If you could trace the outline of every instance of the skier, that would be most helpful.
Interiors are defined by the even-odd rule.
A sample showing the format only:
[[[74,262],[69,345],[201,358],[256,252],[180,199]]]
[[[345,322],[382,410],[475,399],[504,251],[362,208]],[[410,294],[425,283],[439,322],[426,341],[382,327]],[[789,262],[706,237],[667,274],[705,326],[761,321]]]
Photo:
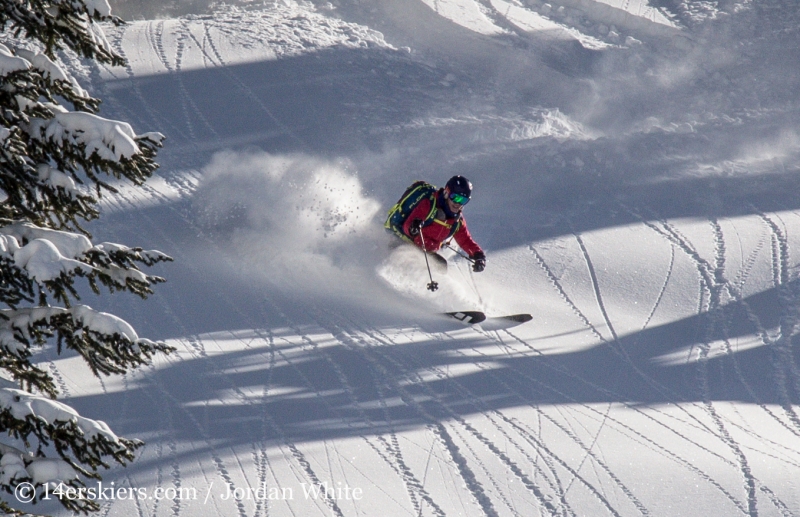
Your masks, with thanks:
[[[486,256],[483,250],[473,239],[468,230],[467,225],[462,213],[463,208],[471,198],[472,184],[462,176],[458,175],[450,178],[445,187],[436,190],[433,186],[423,182],[418,182],[411,186],[396,205],[390,210],[386,225],[387,229],[404,241],[412,243],[424,250],[439,260],[447,262],[436,253],[452,236],[473,263],[472,269],[476,272],[484,271],[486,264]],[[402,213],[408,214],[403,218]]]

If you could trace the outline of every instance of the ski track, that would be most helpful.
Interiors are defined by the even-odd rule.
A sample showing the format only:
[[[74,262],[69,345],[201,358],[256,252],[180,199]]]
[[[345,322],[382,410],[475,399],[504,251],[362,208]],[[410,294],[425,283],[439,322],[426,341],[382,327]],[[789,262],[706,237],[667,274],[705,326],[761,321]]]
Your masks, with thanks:
[[[418,509],[419,505],[416,500],[417,493],[434,508],[438,510],[438,506],[430,497],[405,463],[397,441],[396,433],[392,430],[389,442],[382,436],[378,436],[378,440],[384,447],[386,451],[382,451],[378,448],[363,434],[359,436],[402,478],[413,505]],[[312,340],[298,329],[290,326],[311,348],[317,355],[323,355],[324,359],[330,364],[336,373],[353,407],[357,409],[361,420],[370,428],[374,428],[374,424],[361,408],[353,387],[339,365],[326,353],[322,352]],[[348,419],[339,411],[326,403],[327,407],[332,413],[339,414],[345,423]],[[290,320],[284,316],[279,307],[273,304],[272,309],[283,317],[291,325]],[[297,369],[296,370],[309,385],[311,381]],[[386,409],[385,397],[381,396],[380,404]],[[379,383],[375,382],[378,389],[383,392]],[[284,360],[291,364],[287,357],[283,356]],[[443,514],[439,508],[437,514]],[[316,392],[323,399],[323,394]],[[355,429],[352,422],[348,424]],[[385,452],[391,455],[386,456]]]
[[[652,308],[641,329],[645,331],[653,317],[660,306],[664,295],[666,291],[673,273],[675,262],[675,248],[674,245],[670,247],[670,262],[668,266],[666,275],[660,291],[655,300]]]
[[[296,462],[302,468],[311,484],[320,484],[319,478],[304,455],[295,445],[291,443],[275,421],[264,411],[265,423],[280,436]],[[416,479],[407,467],[399,467],[403,470],[403,475],[411,490],[419,494],[420,498],[435,510],[438,516],[444,513]],[[320,353],[316,343],[300,329],[293,326],[289,318],[281,311],[279,306],[272,302],[271,310],[280,315],[285,321],[315,353]],[[354,389],[349,384],[346,377],[339,366],[331,358],[324,354],[326,360],[336,372],[354,406],[358,409],[358,402],[354,394]],[[396,436],[392,436],[393,445],[388,445],[385,440],[381,440],[389,451],[397,465],[404,465],[397,441]],[[304,384],[313,388],[313,382],[302,373],[287,356],[278,350],[278,355],[288,364],[293,366],[295,373],[302,377]],[[217,456],[214,461],[226,482],[231,483],[230,477],[225,474],[223,461]],[[231,389],[240,396],[242,403],[252,404],[244,394],[240,392],[235,384],[231,382]],[[232,310],[238,312],[236,304],[232,300],[224,299],[224,303]],[[331,510],[337,515],[343,515],[335,501],[331,501]],[[365,437],[361,436],[369,445],[372,449],[377,450],[375,445]],[[360,413],[366,424],[372,424],[364,413]],[[274,341],[274,337],[261,335],[262,339],[269,341]],[[334,414],[340,413],[336,409],[326,404],[329,410]],[[324,395],[316,390],[319,400],[325,400]],[[217,376],[228,377],[222,372],[214,371]],[[170,311],[169,306],[164,306],[165,310]],[[192,225],[190,221],[184,219],[186,223]],[[240,514],[244,515],[240,505]],[[390,463],[392,467],[396,468],[394,464]],[[183,218],[182,214],[175,213]],[[343,421],[347,420],[342,416]]]
[[[706,369],[707,359],[710,343],[701,343],[701,357],[698,363],[699,385],[704,395],[704,404],[706,411],[714,423],[717,430],[715,434],[732,452],[737,461],[744,483],[744,490],[747,496],[747,506],[743,504],[731,494],[725,491],[728,498],[743,513],[753,516],[757,515],[756,485],[760,484],[753,476],[746,455],[729,433],[723,419],[719,415],[708,397],[708,378]],[[716,259],[716,267],[711,267],[691,245],[687,239],[675,228],[663,222],[666,233],[658,231],[693,258],[701,275],[701,287],[708,285],[704,290],[708,292],[708,306],[705,311],[721,314],[721,305],[719,298],[722,286],[728,284],[724,279],[724,242],[720,231],[715,231]],[[530,248],[558,291],[584,323],[591,328],[601,341],[606,341],[570,299],[537,251],[531,246]],[[597,297],[599,296],[596,280],[596,276],[592,275],[592,284]],[[587,264],[591,265],[584,245],[579,241]],[[732,350],[728,347],[728,356],[736,361]],[[714,328],[708,328],[709,335]],[[644,380],[650,380],[642,373]],[[589,265],[590,273],[593,269]]]
[[[385,449],[392,457],[391,461],[380,451],[376,447],[376,451],[384,460],[401,478],[416,514],[420,515],[422,511],[422,502],[428,505],[437,516],[444,517],[445,513],[433,499],[425,488],[425,477],[421,482],[406,463],[402,453],[392,419],[386,403],[386,397],[387,390],[376,369],[371,367],[370,373],[377,391],[384,419],[388,423],[390,431],[388,439],[380,434],[378,438],[383,444]],[[423,471],[427,474],[427,468]],[[432,445],[430,451],[434,450]]]
[[[192,115],[198,119],[206,129],[210,133],[217,139],[219,139],[219,135],[210,122],[199,108],[186,87],[182,74],[180,74],[183,56],[187,40],[190,40],[196,44],[202,49],[202,45],[198,43],[191,33],[191,28],[186,20],[182,18],[180,28],[182,29],[178,35],[178,44],[176,50],[176,58],[175,75],[177,79],[180,90],[188,128],[193,128],[191,120]],[[194,134],[191,140],[195,140]],[[205,52],[202,53],[205,59]],[[190,130],[194,133],[193,129]]]
[[[481,455],[477,453],[475,449],[456,427],[451,426],[452,434],[460,440],[460,445],[454,445],[458,448],[462,448],[468,453],[471,461],[477,465],[493,489],[492,493],[504,507],[513,512],[513,505],[504,492],[502,488],[486,463],[482,458]]]
[[[134,94],[146,113],[149,115],[150,120],[146,123],[142,122],[142,127],[161,127],[163,132],[170,134],[185,141],[187,140],[186,134],[175,124],[168,118],[164,117],[150,105],[141,89],[140,81],[136,81],[134,72],[124,51],[122,43],[126,29],[124,25],[121,30],[115,31],[120,35],[112,40],[112,44],[116,52],[126,60],[125,70]],[[146,32],[150,46],[165,64],[167,58],[158,49],[155,43],[155,38],[153,28],[155,22],[148,22],[146,28]],[[110,98],[114,99],[112,90],[106,86],[104,81],[100,81],[105,94],[111,94]],[[120,109],[121,103],[118,102],[114,104],[116,109]],[[141,116],[133,110],[134,115],[141,120]],[[131,111],[123,107],[125,113],[130,113]]]
[[[620,352],[613,344],[609,343],[596,327],[572,300],[543,258],[532,244],[529,248],[538,263],[547,276],[549,280],[566,304],[571,308],[573,313],[580,319],[584,326],[592,332],[598,339],[602,343],[606,345],[616,354],[622,357],[626,364],[632,368],[634,372],[644,380],[648,384],[665,397],[665,399],[676,405],[692,420],[698,423],[701,428],[711,432],[709,428],[703,424],[694,416],[689,414],[688,411],[679,404],[681,398],[671,390],[652,379],[643,372],[631,361],[629,356]],[[583,251],[585,257],[587,252]],[[597,289],[594,283],[593,288]],[[618,396],[614,400],[619,400]]]
[[[192,98],[187,89],[181,73],[182,62],[189,28],[187,20],[181,20],[176,36],[176,52],[173,64],[167,55],[164,46],[165,21],[149,22],[150,27],[155,27],[151,32],[151,45],[164,67],[175,82],[180,95],[180,103],[184,118],[187,133],[187,137],[190,142],[196,142],[199,136],[192,121],[195,116],[214,136],[218,136],[213,127],[205,117]]]
[[[287,438],[285,433],[267,411],[263,411],[262,428],[266,427],[274,433],[289,451],[291,457],[304,473],[307,481],[313,484],[320,484],[318,477],[303,453]],[[205,443],[212,452],[212,460],[221,478],[230,486],[237,486],[229,474],[224,462],[210,442]],[[228,375],[218,368],[214,368],[211,372],[219,378],[223,378],[229,381],[229,386],[231,390],[243,405],[253,406],[255,404],[241,390],[235,382],[231,381]],[[240,516],[246,516],[246,511],[241,501],[237,501],[237,511]],[[187,413],[194,422],[199,432],[205,433],[203,427]],[[236,310],[236,305],[230,300],[224,300],[231,309]],[[342,514],[334,502],[332,509],[338,516]],[[285,355],[279,352],[280,357],[289,364],[293,364]],[[308,378],[303,379],[310,388],[314,385]],[[216,361],[207,361],[207,364],[215,365]],[[274,353],[274,347],[270,347],[270,354]],[[302,372],[295,368],[296,373],[302,375]]]
[[[491,500],[486,494],[481,484],[477,480],[467,462],[453,441],[445,426],[419,403],[412,394],[402,387],[384,367],[370,355],[362,354],[375,368],[391,380],[390,385],[393,391],[397,392],[401,399],[429,423],[428,427],[439,440],[443,447],[448,453],[452,461],[456,466],[469,491],[483,510],[486,515],[491,516],[498,515]],[[334,329],[328,329],[331,334],[344,345],[350,349],[356,350],[360,348],[357,343],[358,338],[350,336],[337,325],[333,324]],[[438,399],[438,395],[426,389],[434,399]],[[422,386],[427,387],[421,379]],[[388,359],[385,355],[383,359]]]
[[[508,393],[514,394],[524,405],[528,405],[536,411],[538,415],[557,427],[571,440],[583,450],[584,457],[576,468],[571,467],[554,453],[548,449],[544,443],[535,439],[511,419],[498,410],[481,409],[491,421],[490,413],[495,415],[518,431],[521,437],[536,447],[536,451],[544,451],[562,466],[571,473],[572,477],[564,490],[561,486],[561,480],[556,477],[556,484],[551,484],[550,488],[554,490],[558,496],[559,501],[564,505],[562,512],[567,513],[573,513],[567,504],[566,497],[572,483],[576,478],[580,481],[599,499],[612,515],[620,515],[600,492],[579,473],[585,462],[585,458],[590,457],[597,462],[610,476],[622,491],[628,496],[641,511],[643,515],[650,514],[633,495],[596,456],[593,451],[594,442],[605,424],[608,412],[606,412],[602,421],[597,430],[591,445],[587,446],[571,431],[541,410],[541,408],[530,404],[527,398],[510,386],[503,378],[476,362],[476,366],[484,371],[497,382],[505,387]],[[500,433],[522,453],[534,465],[535,461],[501,426],[494,424]],[[468,392],[465,393],[477,402],[481,400]],[[484,355],[480,350],[473,348],[472,350],[480,355]],[[462,352],[462,357],[468,357]]]
[[[789,393],[786,377],[790,377],[788,382],[794,384],[795,393],[800,393],[800,370],[797,366],[794,358],[792,346],[792,337],[798,320],[797,309],[800,304],[796,294],[791,291],[789,274],[790,266],[789,244],[784,232],[767,214],[759,213],[762,219],[772,232],[773,272],[773,279],[774,285],[779,291],[784,311],[780,320],[779,336],[772,347],[776,354],[776,376],[775,383],[779,388],[782,399],[784,411],[794,425],[796,430],[800,430],[800,418],[795,411]]]
[[[718,312],[723,310],[721,303],[712,304],[711,297],[716,292],[718,296],[724,287],[735,302],[741,304],[755,328],[757,334],[765,345],[774,349],[773,342],[757,316],[750,308],[744,299],[740,288],[725,279],[725,275],[722,269],[711,265],[707,260],[703,259],[687,239],[672,225],[666,221],[659,221],[661,226],[646,220],[635,211],[628,209],[630,213],[638,218],[649,228],[683,251],[694,262],[700,276],[701,301],[705,296],[706,292],[709,296],[709,305],[704,308],[701,302],[699,312]],[[782,405],[787,416],[794,425],[794,429],[789,429],[784,422],[765,405],[760,402],[749,385],[740,374],[737,358],[726,339],[726,349],[728,357],[733,363],[739,379],[753,398],[753,402],[758,404],[772,419],[795,434],[800,427],[800,421],[793,408],[783,378],[776,380],[775,384],[785,402]],[[773,275],[776,288],[787,283],[780,280],[781,263],[778,259],[773,258]],[[785,247],[788,251],[788,241],[784,238],[775,236],[776,227],[765,220],[773,234],[773,243],[777,242],[777,248]],[[742,285],[749,274],[751,265],[746,265],[747,267],[738,273]],[[724,243],[720,242],[721,231],[715,231],[715,246],[724,248]],[[776,376],[780,376],[784,364],[780,363],[776,366]],[[800,379],[800,373],[795,373],[793,378]],[[723,264],[725,260],[718,258],[719,263]],[[781,255],[774,252],[773,257]],[[721,330],[727,334],[727,328]],[[762,213],[762,219],[767,217]],[[788,264],[788,258],[784,263]]]
[[[723,232],[717,220],[711,218],[710,223],[712,228],[715,252],[714,269],[714,285],[711,289],[709,313],[713,311],[715,316],[709,319],[708,331],[709,337],[706,343],[701,346],[702,353],[697,367],[701,372],[701,384],[704,394],[704,401],[713,420],[717,426],[724,443],[731,449],[738,461],[741,474],[745,484],[744,488],[747,495],[747,514],[753,517],[758,517],[756,490],[756,481],[752,473],[747,456],[736,441],[731,435],[724,422],[718,414],[711,399],[707,373],[708,367],[708,353],[710,349],[713,332],[718,321],[722,324],[722,334],[727,337],[728,333],[727,321],[724,316],[721,291],[727,283],[725,276],[725,255],[726,249]],[[737,359],[726,339],[728,357],[735,363]],[[741,375],[739,381],[744,381]]]
[[[614,425],[628,433],[628,437],[647,446],[654,452],[660,453],[680,466],[697,475],[723,494],[732,502],[736,502],[733,495],[709,475],[697,467],[689,460],[684,458],[679,454],[671,451],[664,446],[646,436],[629,425],[605,413],[602,413],[588,405],[582,404],[568,395],[559,391],[552,386],[544,384],[535,377],[517,370],[517,374],[529,383],[537,385],[543,389],[552,392],[567,401],[581,406],[592,413],[596,414],[599,419],[607,419]],[[635,406],[624,404],[626,408],[632,410],[647,419],[673,433],[681,440],[686,442],[732,466],[732,462],[696,442],[680,432],[646,413]],[[575,375],[568,371],[556,368],[558,372],[571,377],[577,382],[588,383],[585,379]],[[529,347],[538,355],[543,355],[506,329],[505,332],[516,341]],[[589,384],[589,386],[600,391],[608,391],[601,387]],[[608,396],[615,396],[614,392],[608,392]],[[550,364],[546,366],[553,368]]]
[[[561,479],[556,477],[555,483],[548,483],[557,496],[562,508],[559,514],[572,514],[566,499],[566,495],[573,480],[578,479],[599,499],[612,515],[619,515],[613,507],[598,490],[579,474],[584,460],[574,469],[556,455],[540,442],[536,443],[518,426],[514,426],[520,433],[523,439],[536,446],[538,450],[544,451],[571,473],[572,477],[564,490],[561,486]],[[585,446],[574,434],[544,413],[537,407],[533,407],[538,413],[557,427],[584,451],[584,458],[591,456],[595,460],[591,447]],[[486,408],[481,408],[486,416],[506,439],[510,443],[534,465],[536,461],[500,426],[493,421]],[[496,381],[507,387],[509,391],[518,397],[523,404],[528,404],[527,398],[521,395],[513,389],[509,385],[489,371],[490,376]],[[499,411],[493,410],[490,412],[508,423],[512,421]],[[537,485],[530,482],[527,486],[531,489]],[[475,401],[480,399],[466,392]],[[598,433],[605,423],[605,419],[598,428]],[[478,368],[487,371],[484,367],[477,363]],[[624,492],[629,493],[625,487],[621,486]]]
[[[416,400],[414,396],[401,386],[397,381],[393,381],[391,386],[407,404],[415,409],[418,414],[430,422],[430,427],[443,444],[457,467],[464,481],[477,501],[488,515],[497,515],[491,500],[486,494],[481,484],[453,441],[445,426]],[[382,361],[378,361],[371,354],[361,353],[366,359],[389,377],[391,373],[386,371],[382,365],[384,361],[396,365],[400,371],[404,371],[403,366],[394,359],[380,352],[380,346],[385,345],[382,340],[370,334],[355,333],[351,334],[338,324],[331,322],[332,327],[329,331],[341,342],[350,348],[356,350],[375,350],[381,357]],[[490,441],[471,426],[444,402],[439,397],[418,374],[412,374],[417,381],[414,385],[422,388],[438,404],[439,408],[445,411],[451,419],[457,422],[487,447],[494,448]],[[524,476],[521,469],[503,456],[503,460],[515,474]],[[328,319],[336,316],[328,313]],[[544,500],[544,504],[547,508],[549,503]],[[493,449],[497,453],[502,454],[499,450]],[[440,372],[433,372],[440,375],[445,375]],[[372,339],[377,342],[371,344]],[[531,483],[527,483],[530,489]]]
[[[788,506],[779,499],[771,490],[764,486],[760,486],[760,491],[766,494],[769,500],[781,514],[785,517],[792,517],[796,514],[790,510]]]
[[[560,515],[571,513],[566,506],[559,511],[527,476],[522,469],[505,454],[498,449],[472,426],[444,403],[439,401],[449,413],[451,418],[455,419],[471,434],[481,443],[494,453],[497,458],[507,466],[542,503],[551,514]],[[416,367],[431,371],[443,380],[447,380],[449,385],[458,390],[471,404],[475,406],[478,413],[492,423],[495,429],[508,438],[510,443],[514,444],[516,449],[528,459],[532,465],[536,461],[523,449],[516,442],[492,417],[492,414],[499,416],[504,420],[509,420],[498,411],[490,411],[482,404],[481,400],[458,382],[440,370],[429,366],[418,365]],[[613,508],[598,491],[593,489],[589,483],[584,481],[600,500],[604,501],[606,506],[612,515],[618,515]],[[510,393],[515,393],[523,403],[527,400],[524,396],[510,389]],[[426,389],[431,396],[438,399],[438,395],[430,390]],[[504,384],[505,383],[492,374],[493,378]],[[523,439],[530,440],[529,436],[523,434]],[[562,496],[562,504],[567,505]],[[559,460],[566,467],[566,462]],[[628,495],[631,492],[624,488]],[[577,478],[582,479],[576,472]],[[556,491],[551,484],[551,489]],[[642,514],[648,514],[645,510]],[[475,455],[476,459],[481,456]],[[537,444],[541,447],[541,443]]]
[[[204,59],[208,58],[211,63],[219,66],[230,79],[235,83],[237,88],[243,93],[248,100],[252,102],[262,110],[273,123],[285,134],[300,144],[302,149],[309,149],[310,147],[304,140],[291,130],[291,128],[279,120],[266,105],[260,97],[254,93],[250,87],[230,69],[215,45],[207,24],[204,23],[204,40],[208,40],[208,45],[211,50],[216,61],[211,57],[205,49],[205,45],[198,42],[196,38],[192,35],[188,25],[184,28],[189,35],[195,42],[203,55]],[[193,103],[192,103],[200,116],[203,116]]]
[[[541,416],[547,419],[560,428],[564,434],[577,443],[584,449],[587,457],[591,457],[609,476],[631,500],[640,512],[644,515],[649,515],[649,511],[642,504],[633,494],[593,452],[594,442],[588,446],[584,445],[573,433],[564,427],[555,420],[545,414],[538,408],[534,407]],[[601,425],[597,427],[602,430],[607,420],[611,420],[615,425],[620,423],[610,417],[608,411],[601,413],[587,405],[581,403],[581,406],[597,414],[601,419]],[[523,396],[518,394],[514,388],[509,385],[502,379],[492,373],[496,380],[506,386],[510,393],[516,393],[521,400],[526,400]],[[589,486],[587,482],[577,473],[584,461],[582,461],[577,469],[569,468],[564,462],[564,466],[573,472],[574,478],[581,481]],[[521,373],[523,372],[516,371],[515,373],[523,375],[531,382],[535,378]],[[564,394],[558,393],[562,396],[569,400],[569,397]],[[547,448],[542,444],[538,445],[547,451]],[[509,335],[514,336],[510,332],[506,330]],[[538,383],[543,387],[547,386]],[[594,439],[596,440],[597,434]]]
[[[175,399],[166,387],[155,381],[155,375],[149,377],[149,382],[160,394],[166,400],[171,402],[171,406],[184,415],[193,425],[195,429],[203,438],[204,444],[210,453],[212,463],[221,479],[229,486],[236,486],[225,463],[214,444],[209,438],[205,427],[179,400]],[[169,305],[165,303],[162,298],[158,298],[161,302],[164,311],[172,317],[173,321],[178,327],[184,329],[184,335],[188,336],[187,341],[190,350],[195,350],[201,359],[206,353],[198,340],[191,335]],[[179,462],[175,459],[172,464],[173,481],[173,487],[180,488],[180,471]],[[169,237],[144,214],[144,218],[153,229],[169,242]],[[167,442],[167,449],[172,453],[172,457],[177,459],[177,443],[172,439]],[[244,404],[250,403],[245,395],[235,386],[231,386]],[[246,516],[245,508],[241,502],[237,501],[237,514],[242,517]],[[159,400],[148,390],[144,391],[152,400],[155,407],[159,407]],[[194,269],[190,261],[183,261],[190,269]],[[175,214],[186,222],[189,222],[180,214]],[[174,506],[172,510],[179,511],[180,506]],[[228,301],[228,305],[235,308],[235,304]],[[151,366],[151,371],[155,374],[155,366]],[[166,413],[170,414],[169,408],[164,408]],[[177,245],[172,249],[180,249]],[[173,429],[171,424],[168,429]],[[207,363],[213,364],[213,361]]]
[[[694,249],[676,229],[670,229],[671,236],[684,240],[680,247],[685,250],[690,257],[695,258],[696,265],[702,276],[713,287],[705,289],[709,295],[709,306],[705,308],[707,312],[722,312],[721,302],[718,298],[721,294],[723,287],[730,294],[734,301],[742,305],[762,342],[774,350],[775,342],[760,322],[758,317],[745,301],[740,290],[726,280],[722,266],[724,260],[718,257],[713,276],[709,271],[710,264],[699,257]],[[772,232],[773,252],[773,276],[775,288],[785,290],[784,286],[788,285],[788,279],[782,271],[786,271],[788,263],[788,242],[778,229],[765,214],[760,215]],[[783,408],[787,416],[794,425],[793,433],[797,434],[800,424],[789,397],[783,373],[784,363],[780,361],[776,364],[776,384],[784,401]],[[740,375],[739,379],[753,396],[753,401],[759,404],[763,410],[785,427],[787,426],[764,405],[760,402],[744,379]],[[737,358],[726,340],[728,356],[733,362],[736,371],[739,372]],[[724,253],[721,231],[715,231],[716,245],[720,253]],[[784,314],[781,319],[783,325],[788,315]],[[800,375],[793,371],[792,375],[796,380]],[[727,334],[727,328],[723,325],[722,332]],[[723,318],[720,313],[716,318]]]
[[[707,364],[712,336],[715,330],[719,330],[723,336],[728,334],[722,296],[723,291],[727,291],[735,301],[747,307],[739,292],[732,283],[725,278],[725,245],[723,232],[717,220],[710,220],[713,236],[715,257],[713,265],[701,257],[689,240],[676,228],[665,221],[661,221],[661,229],[651,223],[645,223],[651,228],[684,251],[695,263],[697,269],[701,276],[701,299],[708,297],[707,305],[700,310],[710,315],[706,331],[708,338],[699,345],[700,352],[697,364],[698,374],[698,386],[701,390],[706,410],[717,428],[719,437],[736,457],[744,484],[744,490],[747,495],[747,507],[737,502],[737,506],[744,513],[753,517],[758,515],[756,486],[762,484],[753,476],[746,454],[729,432],[723,418],[717,413],[709,394]],[[726,356],[731,360],[738,378],[760,407],[772,418],[783,424],[765,405],[760,403],[749,385],[740,372],[736,355],[727,339],[724,339]],[[770,225],[778,253],[772,253],[782,258],[788,252],[788,242],[779,232],[776,225]],[[783,264],[789,261],[773,259],[773,274],[777,288],[788,283],[788,279],[781,274]],[[746,310],[766,346],[771,344],[767,334],[752,311]],[[797,422],[791,403],[784,404],[784,409],[796,426]],[[745,273],[740,271],[739,276],[744,277]]]

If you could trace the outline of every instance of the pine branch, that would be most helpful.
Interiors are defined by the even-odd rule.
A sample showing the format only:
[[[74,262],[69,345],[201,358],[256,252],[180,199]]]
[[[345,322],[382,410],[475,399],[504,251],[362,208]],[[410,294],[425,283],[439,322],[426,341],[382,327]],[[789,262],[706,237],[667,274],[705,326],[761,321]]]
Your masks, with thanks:
[[[144,273],[142,268],[173,260],[161,252],[109,243],[94,245],[82,224],[99,217],[98,200],[105,193],[114,193],[113,180],[142,185],[158,168],[155,157],[164,137],[158,133],[136,134],[129,124],[96,116],[100,101],[91,97],[59,63],[55,53],[66,48],[86,58],[110,65],[123,65],[125,60],[110,47],[98,22],[121,23],[102,1],[87,3],[82,0],[0,0],[0,21],[5,37],[0,45],[0,308],[0,358],[0,369],[24,390],[0,389],[0,430],[21,444],[20,450],[0,442],[0,490],[12,495],[19,483],[30,482],[41,489],[53,480],[75,488],[85,487],[85,479],[100,479],[100,471],[114,463],[128,465],[142,442],[118,437],[101,422],[87,420],[55,399],[59,392],[51,373],[33,363],[36,351],[52,343],[59,354],[70,351],[81,357],[94,375],[123,374],[175,349],[163,343],[140,338],[129,324],[114,316],[80,305],[76,282],[83,278],[98,294],[103,286],[110,292],[126,291],[145,298],[163,278]],[[100,509],[93,500],[59,497],[68,510],[86,513]],[[0,511],[10,515],[27,515],[1,500]],[[58,475],[50,480],[53,465]],[[8,36],[29,41],[17,43]]]
[[[20,37],[38,41],[44,45],[48,56],[54,58],[56,51],[68,48],[82,56],[102,63],[120,67],[125,64],[124,58],[116,54],[94,26],[95,22],[108,21],[117,25],[123,24],[122,20],[107,13],[90,12],[84,4],[67,0],[27,0],[23,2],[14,2],[6,1],[0,4],[0,26],[7,26],[16,38]]]

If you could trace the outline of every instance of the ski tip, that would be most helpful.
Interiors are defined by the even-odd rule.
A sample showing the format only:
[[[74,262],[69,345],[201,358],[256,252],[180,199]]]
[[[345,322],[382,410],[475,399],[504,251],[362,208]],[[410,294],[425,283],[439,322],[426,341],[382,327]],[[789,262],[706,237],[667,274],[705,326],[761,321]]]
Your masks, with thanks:
[[[502,319],[508,320],[520,323],[524,323],[532,320],[533,318],[532,314],[521,313],[523,314],[518,314],[499,317]]]

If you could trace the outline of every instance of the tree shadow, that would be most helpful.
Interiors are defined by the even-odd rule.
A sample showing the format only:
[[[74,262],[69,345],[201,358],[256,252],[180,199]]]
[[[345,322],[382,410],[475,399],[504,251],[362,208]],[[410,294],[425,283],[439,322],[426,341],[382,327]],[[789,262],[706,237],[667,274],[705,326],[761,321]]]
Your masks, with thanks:
[[[796,292],[800,285],[795,282],[701,314],[644,330],[576,352],[539,354],[535,342],[521,340],[511,331],[426,334],[424,339],[406,339],[413,331],[366,326],[360,331],[345,328],[335,317],[310,326],[216,333],[196,341],[194,358],[171,361],[135,381],[124,392],[69,398],[69,403],[84,415],[103,414],[109,416],[116,432],[127,436],[151,436],[166,433],[174,440],[207,441],[232,445],[260,441],[300,442],[397,432],[455,418],[524,406],[533,408],[563,404],[620,404],[630,407],[727,401],[786,407],[799,403],[793,336],[767,338],[763,329],[786,328],[798,307],[787,305],[788,291]],[[234,339],[246,345],[235,352],[209,353],[201,341],[217,339]],[[130,413],[130,408],[155,407],[157,411]]]
[[[585,83],[556,73],[557,79],[531,97],[526,92],[543,84],[526,81],[527,74],[505,84],[499,71],[462,70],[444,63],[430,65],[401,51],[380,48],[362,49],[335,48],[289,58],[108,82],[104,85],[112,115],[136,114],[137,126],[160,129],[168,135],[167,147],[159,156],[166,178],[173,171],[204,167],[218,150],[257,148],[273,153],[301,153],[334,159],[345,157],[354,162],[368,193],[388,208],[412,179],[423,177],[439,183],[454,174],[464,174],[475,183],[476,195],[467,212],[473,234],[493,251],[575,231],[586,231],[655,218],[736,216],[774,210],[797,209],[796,151],[748,164],[748,146],[754,146],[753,134],[763,141],[778,140],[784,128],[779,120],[745,120],[738,124],[709,124],[685,133],[657,128],[613,138],[561,139],[554,137],[508,137],[516,131],[536,126],[541,120],[526,110],[544,106],[570,114],[589,93]],[[525,73],[545,72],[549,68],[541,64]],[[514,231],[495,231],[510,226]]]
[[[795,193],[800,187],[799,167],[778,165],[766,172],[751,175],[747,174],[698,176],[693,174],[677,175],[670,169],[672,165],[653,163],[640,164],[619,162],[570,170],[558,164],[537,163],[538,171],[530,170],[530,153],[521,151],[466,164],[461,170],[477,184],[503,185],[478,195],[468,208],[469,229],[479,241],[492,250],[508,248],[566,235],[605,229],[651,221],[662,221],[690,218],[713,220],[800,209],[800,203]],[[596,153],[608,153],[601,145],[588,144],[582,150],[563,153],[578,160],[589,160]],[[504,168],[493,167],[498,161],[504,163]],[[539,175],[546,166],[549,170]]]
[[[458,71],[458,80],[447,78],[455,70],[446,64],[433,65],[414,59],[405,51],[381,48],[355,49],[334,47],[283,59],[208,68],[104,82],[104,114],[136,117],[138,126],[157,129],[167,135],[169,144],[161,154],[163,168],[203,166],[217,150],[257,146],[272,153],[305,152],[320,156],[341,156],[369,151],[380,152],[397,127],[406,127],[438,110],[444,116],[454,113],[493,87],[491,80],[476,73]]]

